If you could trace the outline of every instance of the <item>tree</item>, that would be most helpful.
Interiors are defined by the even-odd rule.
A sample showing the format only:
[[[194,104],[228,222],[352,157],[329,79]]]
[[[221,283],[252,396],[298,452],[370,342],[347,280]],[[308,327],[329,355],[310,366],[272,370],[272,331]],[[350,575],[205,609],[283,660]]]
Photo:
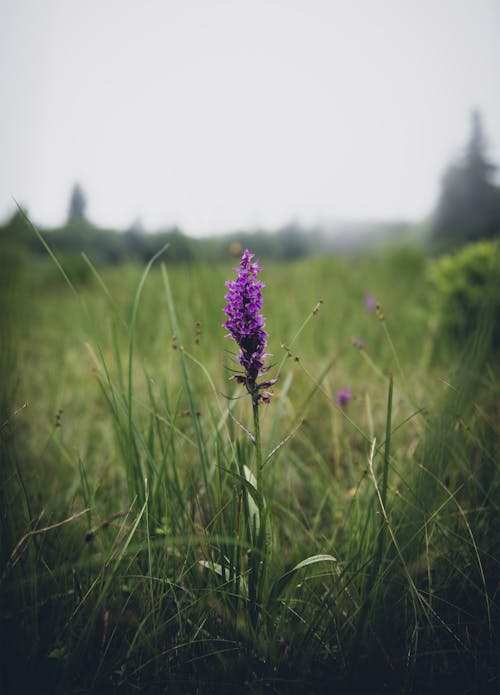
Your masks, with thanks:
[[[87,198],[80,184],[76,183],[73,187],[70,198],[68,210],[68,222],[81,221],[79,222],[86,221],[85,211],[87,204]]]
[[[493,176],[496,168],[486,157],[486,141],[479,112],[473,110],[471,118],[471,134],[462,157],[449,165],[443,177],[441,194],[434,217],[433,234],[435,244],[440,248],[450,248],[483,238],[491,238],[500,235],[500,189],[495,185]]]

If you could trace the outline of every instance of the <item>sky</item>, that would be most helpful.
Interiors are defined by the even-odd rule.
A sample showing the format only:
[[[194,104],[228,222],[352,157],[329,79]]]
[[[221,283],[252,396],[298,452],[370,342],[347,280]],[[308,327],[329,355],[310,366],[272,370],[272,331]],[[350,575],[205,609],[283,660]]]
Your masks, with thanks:
[[[0,222],[14,211],[14,199],[26,206],[32,219],[42,227],[64,223],[72,186],[78,181],[88,197],[87,216],[98,225],[125,228],[138,221],[148,230],[176,225],[194,236],[251,227],[276,228],[294,220],[307,225],[342,220],[424,219],[435,207],[444,167],[462,151],[469,134],[471,109],[479,108],[488,140],[490,159],[500,164],[500,1],[491,0],[0,0]]]

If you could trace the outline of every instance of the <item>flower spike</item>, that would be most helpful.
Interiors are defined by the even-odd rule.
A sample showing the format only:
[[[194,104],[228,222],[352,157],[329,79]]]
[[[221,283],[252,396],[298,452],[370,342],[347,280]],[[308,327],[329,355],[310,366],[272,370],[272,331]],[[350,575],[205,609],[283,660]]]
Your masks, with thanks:
[[[258,403],[260,385],[257,384],[257,378],[267,371],[264,362],[268,334],[264,331],[265,319],[260,313],[262,306],[262,295],[261,291],[265,284],[257,279],[258,273],[262,270],[257,261],[252,261],[254,255],[245,249],[238,268],[236,279],[225,283],[229,291],[225,297],[227,304],[224,310],[227,318],[223,325],[229,331],[226,337],[231,337],[239,347],[237,358],[244,370],[244,374],[236,377],[238,381],[245,384],[254,401]]]

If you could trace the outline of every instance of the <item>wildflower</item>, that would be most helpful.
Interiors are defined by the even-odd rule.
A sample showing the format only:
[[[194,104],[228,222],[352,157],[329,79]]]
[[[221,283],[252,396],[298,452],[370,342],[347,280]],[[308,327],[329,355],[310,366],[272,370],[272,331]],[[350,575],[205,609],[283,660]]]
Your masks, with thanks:
[[[368,293],[364,296],[364,301],[363,301],[365,309],[370,312],[374,312],[377,308],[377,303],[376,299],[372,294]]]
[[[264,390],[260,395],[260,400],[264,403],[269,403],[272,396],[273,396],[272,392],[268,391],[269,390]]]
[[[267,371],[264,362],[267,339],[267,334],[264,329],[265,319],[260,313],[262,306],[262,295],[261,291],[264,283],[257,279],[257,275],[262,269],[257,262],[252,262],[254,255],[245,249],[239,265],[237,279],[225,283],[229,290],[225,297],[227,304],[224,310],[227,318],[223,325],[229,332],[227,337],[231,337],[237,344],[240,350],[237,358],[244,370],[244,374],[236,377],[239,382],[245,384],[255,403],[260,400],[259,389],[266,388],[274,384],[275,379],[257,385],[257,378]]]
[[[352,397],[352,390],[348,387],[344,387],[337,392],[335,396],[335,403],[345,410],[348,404]]]

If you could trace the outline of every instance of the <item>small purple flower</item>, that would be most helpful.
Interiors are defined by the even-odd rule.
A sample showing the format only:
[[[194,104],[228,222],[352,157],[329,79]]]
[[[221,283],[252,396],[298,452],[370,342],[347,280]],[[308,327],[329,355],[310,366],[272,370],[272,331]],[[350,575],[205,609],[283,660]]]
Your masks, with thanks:
[[[352,397],[352,390],[348,387],[344,387],[337,392],[335,396],[335,403],[345,410],[348,404]]]
[[[227,304],[224,310],[228,319],[222,324],[229,332],[227,337],[231,337],[236,342],[240,349],[237,359],[245,371],[245,376],[238,379],[246,384],[248,391],[256,397],[259,388],[256,384],[256,378],[265,371],[264,361],[267,338],[267,334],[264,329],[265,319],[260,313],[262,306],[262,295],[261,290],[264,285],[262,281],[257,280],[257,275],[262,269],[257,262],[252,262],[253,255],[246,248],[241,259],[236,280],[225,282],[229,290],[225,297]]]
[[[364,306],[367,311],[372,312],[376,311],[377,307],[377,301],[373,294],[367,293],[364,297]]]

